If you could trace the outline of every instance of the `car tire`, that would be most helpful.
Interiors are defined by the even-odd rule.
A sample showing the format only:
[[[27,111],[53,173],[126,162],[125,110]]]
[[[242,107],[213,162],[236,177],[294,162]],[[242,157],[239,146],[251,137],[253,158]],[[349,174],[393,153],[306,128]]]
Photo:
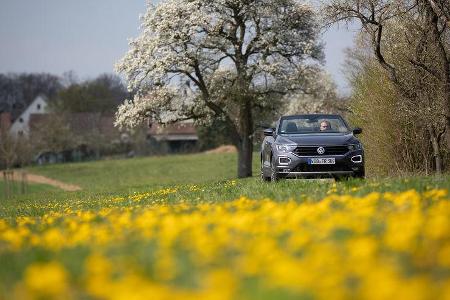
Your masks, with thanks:
[[[349,178],[348,174],[347,176],[340,175],[342,176],[333,176],[335,181],[338,182],[347,181]]]
[[[353,178],[364,179],[365,179],[365,171],[364,169],[358,172],[355,172],[355,175],[354,173]]]
[[[271,173],[270,180],[273,182],[275,182],[279,180],[280,178],[278,173],[276,171],[275,160],[272,156],[271,163]]]

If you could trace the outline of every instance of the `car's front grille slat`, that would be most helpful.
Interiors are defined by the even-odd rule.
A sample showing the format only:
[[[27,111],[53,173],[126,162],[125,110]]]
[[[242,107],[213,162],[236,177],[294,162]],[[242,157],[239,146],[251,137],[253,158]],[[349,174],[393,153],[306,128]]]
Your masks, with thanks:
[[[326,172],[343,171],[347,171],[347,170],[346,166],[341,164],[327,165],[315,165],[303,164],[299,164],[291,171],[294,172]]]
[[[324,150],[326,151],[322,154],[318,154],[317,149],[321,146],[299,146],[293,150],[293,153],[300,156],[310,156],[325,155],[323,156],[330,155],[342,155],[346,154],[349,150],[347,146],[323,146]]]

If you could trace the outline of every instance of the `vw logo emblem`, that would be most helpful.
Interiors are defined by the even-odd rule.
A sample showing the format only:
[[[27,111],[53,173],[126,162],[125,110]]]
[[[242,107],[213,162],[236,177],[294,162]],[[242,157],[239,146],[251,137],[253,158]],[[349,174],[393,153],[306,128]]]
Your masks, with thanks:
[[[324,147],[318,147],[317,149],[317,153],[321,155],[325,153],[325,151]]]

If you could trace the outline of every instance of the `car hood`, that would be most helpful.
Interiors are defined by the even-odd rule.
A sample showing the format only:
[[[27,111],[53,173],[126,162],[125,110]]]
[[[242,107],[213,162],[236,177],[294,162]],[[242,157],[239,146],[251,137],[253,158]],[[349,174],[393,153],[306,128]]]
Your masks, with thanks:
[[[320,133],[318,134],[308,134],[286,135],[278,135],[276,139],[276,143],[283,144],[288,144],[311,145],[344,145],[348,144],[359,143],[352,133],[347,134],[337,133]]]

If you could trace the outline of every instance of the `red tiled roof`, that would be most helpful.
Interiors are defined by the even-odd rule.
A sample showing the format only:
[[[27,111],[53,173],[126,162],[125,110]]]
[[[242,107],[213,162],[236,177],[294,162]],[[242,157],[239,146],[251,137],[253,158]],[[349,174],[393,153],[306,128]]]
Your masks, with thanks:
[[[114,115],[103,115],[99,113],[73,113],[65,115],[68,125],[75,134],[84,134],[89,132],[93,130],[98,130],[101,134],[108,135],[114,135],[119,133],[118,129],[114,127]],[[54,117],[54,114],[31,114],[30,117],[29,124],[31,131],[34,128],[39,128],[41,124],[47,122]]]

